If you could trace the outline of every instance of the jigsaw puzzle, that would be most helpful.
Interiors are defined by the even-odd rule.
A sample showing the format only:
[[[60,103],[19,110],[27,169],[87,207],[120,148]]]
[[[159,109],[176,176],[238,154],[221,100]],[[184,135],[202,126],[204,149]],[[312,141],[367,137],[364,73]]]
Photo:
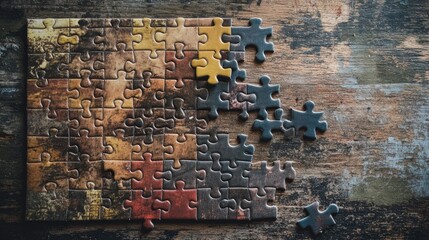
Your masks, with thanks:
[[[304,111],[292,110],[292,120],[284,119],[280,101],[275,95],[281,88],[267,76],[260,76],[260,84],[245,84],[246,71],[238,66],[244,61],[246,48],[251,45],[257,49],[256,60],[262,63],[266,58],[265,52],[274,52],[274,44],[268,40],[273,28],[263,28],[261,18],[251,18],[248,26],[233,26],[231,19],[213,18],[187,19],[32,19],[28,20],[28,99],[27,220],[81,220],[136,219],[143,220],[145,228],[153,228],[153,220],[172,219],[212,220],[228,219],[239,220],[272,219],[277,218],[277,207],[272,204],[277,190],[285,190],[287,180],[293,180],[296,174],[291,162],[254,161],[255,146],[248,143],[247,134],[238,134],[237,144],[231,144],[229,134],[206,131],[212,119],[216,119],[224,111],[239,111],[241,120],[247,120],[251,111],[259,112],[252,128],[262,131],[261,140],[270,141],[275,131],[299,130],[305,129],[304,137],[315,140],[316,130],[325,131],[328,124],[320,120],[322,113],[313,111],[314,103],[306,102]],[[274,110],[274,120],[268,119],[270,110]],[[199,117],[199,112],[208,112],[207,117]]]

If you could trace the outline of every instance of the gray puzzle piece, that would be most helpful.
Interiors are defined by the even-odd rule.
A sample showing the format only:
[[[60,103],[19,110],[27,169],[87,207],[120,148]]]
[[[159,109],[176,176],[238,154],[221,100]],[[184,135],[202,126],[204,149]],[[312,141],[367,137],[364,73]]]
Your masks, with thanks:
[[[335,204],[330,204],[326,210],[324,211],[319,211],[319,202],[315,202],[305,207],[305,210],[308,214],[308,216],[298,221],[297,223],[301,228],[305,228],[310,227],[312,231],[312,233],[316,235],[316,234],[320,233],[322,229],[326,227],[331,225],[335,225],[336,223],[331,214],[335,214],[339,212],[339,207]]]
[[[229,161],[231,166],[235,166],[235,161],[246,161],[251,162],[253,158],[254,146],[246,143],[247,139],[247,135],[241,134],[237,136],[239,145],[230,145],[229,134],[216,134],[217,142],[210,142],[211,136],[209,135],[197,135],[197,143],[199,146],[199,150],[196,158],[200,161],[212,161],[212,154],[216,153],[220,155],[220,161]]]
[[[223,220],[228,219],[228,208],[225,207],[221,208],[221,202],[226,199],[227,199],[228,195],[228,189],[226,188],[220,189],[220,197],[213,197],[211,194],[212,189],[208,188],[199,188],[197,191],[198,204],[197,213],[197,219],[206,220]]]
[[[211,188],[211,193],[210,193],[212,197],[217,198],[221,196],[220,190],[218,189],[228,187],[228,182],[233,176],[229,173],[221,173],[221,166],[219,160],[221,155],[217,154],[213,154],[213,162],[209,161],[197,161],[197,170],[204,170],[203,178],[197,180],[197,188]]]
[[[268,201],[273,201],[275,198],[275,193],[276,189],[274,188],[266,188],[265,190],[267,194],[264,196],[259,196],[258,193],[258,189],[250,188],[252,189],[249,189],[251,197],[251,201],[246,201],[248,200],[244,199],[241,205],[242,205],[243,209],[249,208],[250,210],[250,216],[251,220],[264,219],[276,219],[277,217],[277,207],[275,206],[268,205]]]
[[[301,129],[305,129],[304,138],[310,140],[316,140],[316,129],[322,132],[324,132],[328,129],[328,125],[326,121],[319,121],[323,114],[323,112],[315,112],[313,111],[315,104],[311,101],[307,101],[304,105],[304,111],[302,111],[291,109],[291,121],[284,121],[284,127],[287,128],[293,127],[297,131]]]
[[[230,187],[246,187],[248,186],[249,178],[248,179],[250,169],[251,167],[251,163],[249,162],[240,161],[236,161],[236,166],[234,167],[230,167],[230,163],[227,161],[220,161],[221,167],[221,172],[225,174],[229,174],[232,176],[231,177],[223,175],[221,180],[228,180],[229,186]]]
[[[180,181],[180,180],[185,182],[185,189],[196,189],[196,182],[197,178],[202,178],[204,173],[201,171],[196,171],[196,160],[180,160],[181,166],[178,170],[173,167],[174,163],[174,160],[164,160],[164,172],[156,174],[156,178],[163,178],[163,189],[176,189],[176,181]]]

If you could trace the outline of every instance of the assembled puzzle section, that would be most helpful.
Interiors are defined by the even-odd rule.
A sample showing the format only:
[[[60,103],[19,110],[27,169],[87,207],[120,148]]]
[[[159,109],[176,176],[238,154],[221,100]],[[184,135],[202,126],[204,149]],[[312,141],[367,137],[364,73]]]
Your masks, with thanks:
[[[313,112],[314,102],[305,103],[306,111],[292,110],[292,120],[284,119],[279,99],[272,98],[280,89],[279,85],[272,84],[269,76],[261,76],[259,84],[245,84],[246,71],[237,67],[244,59],[246,47],[253,46],[257,49],[256,61],[263,62],[266,58],[265,52],[274,52],[274,45],[268,40],[273,28],[261,28],[262,19],[250,19],[249,26],[233,27],[231,19],[213,18],[189,19],[32,19],[28,20],[28,78],[27,111],[28,124],[27,191],[27,220],[77,220],[142,219],[146,228],[153,228],[153,220],[170,219],[219,220],[231,219],[237,220],[272,219],[277,218],[277,207],[272,205],[276,191],[286,189],[286,179],[293,180],[296,174],[290,162],[276,162],[259,161],[260,167],[252,166],[255,147],[247,142],[247,135],[240,134],[236,145],[231,144],[229,135],[208,130],[209,123],[224,111],[241,111],[240,119],[248,120],[250,111],[258,111],[258,119],[254,121],[253,128],[262,131],[261,140],[268,141],[274,136],[272,132],[306,128],[305,137],[316,139],[315,130],[326,131],[327,123],[320,120],[322,113]],[[275,110],[275,120],[269,120],[268,109]],[[208,112],[207,118],[199,118],[199,113]]]

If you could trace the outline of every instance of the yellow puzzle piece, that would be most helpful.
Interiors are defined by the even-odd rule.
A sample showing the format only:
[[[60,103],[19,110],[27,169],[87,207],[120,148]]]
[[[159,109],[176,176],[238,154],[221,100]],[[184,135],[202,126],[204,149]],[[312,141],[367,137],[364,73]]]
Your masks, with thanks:
[[[150,57],[155,59],[158,55],[156,50],[164,50],[165,46],[165,41],[156,41],[155,36],[156,32],[165,33],[167,27],[152,27],[151,24],[152,20],[148,18],[144,18],[142,19],[133,19],[133,31],[132,29],[133,37],[133,44],[134,50],[150,50],[151,52]]]
[[[207,40],[205,43],[201,42],[199,44],[199,50],[207,51],[207,50],[211,51],[215,51],[215,53],[214,57],[218,59],[221,59],[221,50],[229,51],[230,47],[230,43],[228,42],[223,42],[222,39],[222,35],[227,34],[225,35],[230,35],[231,33],[231,27],[226,27],[222,26],[223,20],[222,18],[214,18],[213,20],[214,26],[200,27],[199,28],[199,33],[200,35],[204,34],[207,36]]]
[[[230,68],[226,68],[226,69],[222,67],[220,59],[215,58],[215,51],[199,51],[198,54],[199,59],[196,59],[192,60],[192,66],[197,68],[196,69],[196,76],[199,77],[203,77],[208,76],[208,83],[211,84],[217,84],[218,82],[217,76],[222,76],[230,78],[232,73],[232,71]]]

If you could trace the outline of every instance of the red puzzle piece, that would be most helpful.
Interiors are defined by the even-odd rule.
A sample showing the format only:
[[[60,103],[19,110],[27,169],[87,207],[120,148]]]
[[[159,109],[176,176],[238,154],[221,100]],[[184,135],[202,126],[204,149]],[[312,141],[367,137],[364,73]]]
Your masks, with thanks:
[[[161,216],[161,209],[168,210],[168,202],[164,202],[160,200],[162,194],[162,190],[157,190],[153,191],[151,196],[147,197],[143,197],[143,192],[140,190],[132,191],[132,200],[125,200],[124,207],[131,208],[131,219],[144,219],[144,226],[147,228],[153,228],[154,226],[152,222],[153,218],[154,219],[160,220]]]
[[[154,189],[162,189],[162,185],[163,181],[162,179],[156,179],[154,176],[156,172],[163,172],[163,161],[152,161],[152,153],[147,152],[143,154],[144,161],[135,161],[131,162],[133,171],[141,170],[144,176],[140,180],[132,179],[132,189],[137,190],[135,189],[143,190],[145,194],[150,193]]]
[[[176,188],[178,189],[172,190],[163,190],[163,200],[168,200],[170,203],[170,207],[168,211],[162,211],[162,219],[190,219],[197,220],[197,189],[184,189],[185,182],[181,181],[176,181]]]

